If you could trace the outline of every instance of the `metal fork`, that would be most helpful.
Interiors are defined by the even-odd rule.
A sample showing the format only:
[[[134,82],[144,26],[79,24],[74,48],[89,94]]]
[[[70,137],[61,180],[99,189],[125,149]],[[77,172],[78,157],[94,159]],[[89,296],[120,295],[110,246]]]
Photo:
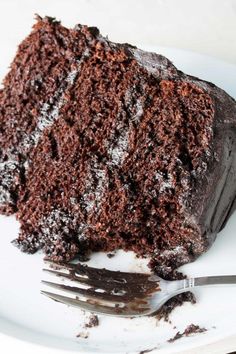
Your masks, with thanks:
[[[59,294],[42,290],[41,293],[56,301],[92,312],[108,315],[126,317],[134,317],[151,315],[156,313],[164,303],[174,296],[200,286],[236,284],[236,275],[222,276],[211,276],[171,281],[167,281],[153,274],[132,273],[93,268],[86,265],[67,263],[57,263],[47,260],[49,267],[42,270],[62,279],[72,281],[72,285],[42,280],[42,284],[61,291],[65,292],[66,295]],[[67,296],[72,294],[73,297]]]

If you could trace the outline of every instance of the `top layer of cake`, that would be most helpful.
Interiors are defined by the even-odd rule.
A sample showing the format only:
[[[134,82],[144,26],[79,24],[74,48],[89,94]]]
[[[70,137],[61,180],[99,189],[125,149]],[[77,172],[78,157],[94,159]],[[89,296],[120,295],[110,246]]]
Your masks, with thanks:
[[[145,52],[128,45],[117,45],[100,36],[98,29],[79,26],[70,31],[51,18],[39,19],[31,34],[20,46],[16,57],[4,82],[4,88],[0,94],[1,141],[0,188],[0,203],[2,213],[16,212],[21,224],[21,233],[17,242],[24,251],[32,252],[43,247],[47,255],[54,259],[70,259],[78,252],[85,249],[133,249],[137,254],[151,255],[162,268],[165,275],[169,270],[194,258],[207,248],[227,218],[236,195],[236,179],[234,154],[235,148],[235,125],[236,109],[234,100],[215,86],[179,72],[170,61],[160,55]]]

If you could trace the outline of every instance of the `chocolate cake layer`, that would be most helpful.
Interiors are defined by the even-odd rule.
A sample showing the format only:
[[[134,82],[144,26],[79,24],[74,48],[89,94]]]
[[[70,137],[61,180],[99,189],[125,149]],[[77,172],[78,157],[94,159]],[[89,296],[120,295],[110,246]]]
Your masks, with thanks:
[[[28,166],[28,159],[34,146],[38,144],[43,130],[53,124],[62,103],[64,93],[73,83],[78,66],[85,58],[88,45],[92,35],[84,28],[80,31],[70,31],[51,18],[42,19],[38,16],[38,21],[34,26],[32,33],[20,45],[10,70],[3,82],[4,87],[0,92],[0,117],[1,121],[0,132],[0,211],[6,215],[16,211],[20,185],[24,184]]]
[[[236,192],[236,105],[234,100],[222,90],[212,84],[182,73],[166,58],[158,54],[148,53],[126,44],[115,44],[100,35],[97,29],[79,25],[69,31],[52,18],[39,19],[32,33],[20,46],[0,94],[1,147],[0,180],[0,196],[1,212],[9,214],[15,212],[21,224],[20,234],[15,243],[24,251],[33,253],[42,247],[47,256],[55,260],[70,260],[78,253],[101,250],[111,251],[117,249],[132,250],[138,255],[151,257],[151,265],[161,276],[168,277],[175,268],[194,259],[208,249],[234,209]]]

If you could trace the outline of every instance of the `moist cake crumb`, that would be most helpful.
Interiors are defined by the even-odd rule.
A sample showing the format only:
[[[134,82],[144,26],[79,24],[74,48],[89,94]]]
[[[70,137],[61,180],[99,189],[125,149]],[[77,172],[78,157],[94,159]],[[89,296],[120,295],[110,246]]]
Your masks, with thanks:
[[[149,353],[158,348],[159,347],[154,347],[152,348],[143,350],[138,353],[140,354],[144,354]]]
[[[190,325],[186,327],[186,328],[182,333],[178,331],[173,338],[171,338],[167,341],[171,343],[185,336],[186,337],[187,337],[193,334],[206,332],[207,330],[206,328],[198,326],[199,325],[190,324]]]
[[[162,319],[167,322],[169,322],[169,316],[170,314],[173,310],[174,309],[179,306],[182,306],[184,302],[189,302],[193,304],[197,303],[196,302],[196,299],[194,294],[190,292],[184,292],[186,293],[179,294],[176,296],[175,296],[166,302],[160,309],[155,316],[158,321]]]
[[[93,314],[91,314],[88,320],[85,324],[84,327],[86,328],[90,328],[99,326],[99,319],[97,315]]]
[[[79,332],[76,336],[77,338],[81,338],[86,339],[89,337],[89,333],[87,332]]]
[[[114,251],[113,253],[107,253],[107,257],[109,258],[113,258],[115,255]]]

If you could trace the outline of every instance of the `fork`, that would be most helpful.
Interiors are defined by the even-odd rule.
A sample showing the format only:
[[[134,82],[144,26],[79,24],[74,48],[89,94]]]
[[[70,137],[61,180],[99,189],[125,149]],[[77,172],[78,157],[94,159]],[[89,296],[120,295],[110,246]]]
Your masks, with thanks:
[[[203,286],[223,285],[236,284],[236,275],[199,277],[180,280],[167,281],[154,274],[132,273],[93,268],[86,265],[69,263],[56,263],[49,260],[44,261],[50,266],[42,270],[61,279],[72,281],[72,285],[68,285],[56,282],[52,282],[47,280],[41,280],[42,284],[63,292],[67,295],[63,295],[52,292],[41,290],[42,294],[56,301],[92,312],[108,315],[124,317],[133,317],[153,315],[171,298],[176,295],[190,290],[196,287]]]

